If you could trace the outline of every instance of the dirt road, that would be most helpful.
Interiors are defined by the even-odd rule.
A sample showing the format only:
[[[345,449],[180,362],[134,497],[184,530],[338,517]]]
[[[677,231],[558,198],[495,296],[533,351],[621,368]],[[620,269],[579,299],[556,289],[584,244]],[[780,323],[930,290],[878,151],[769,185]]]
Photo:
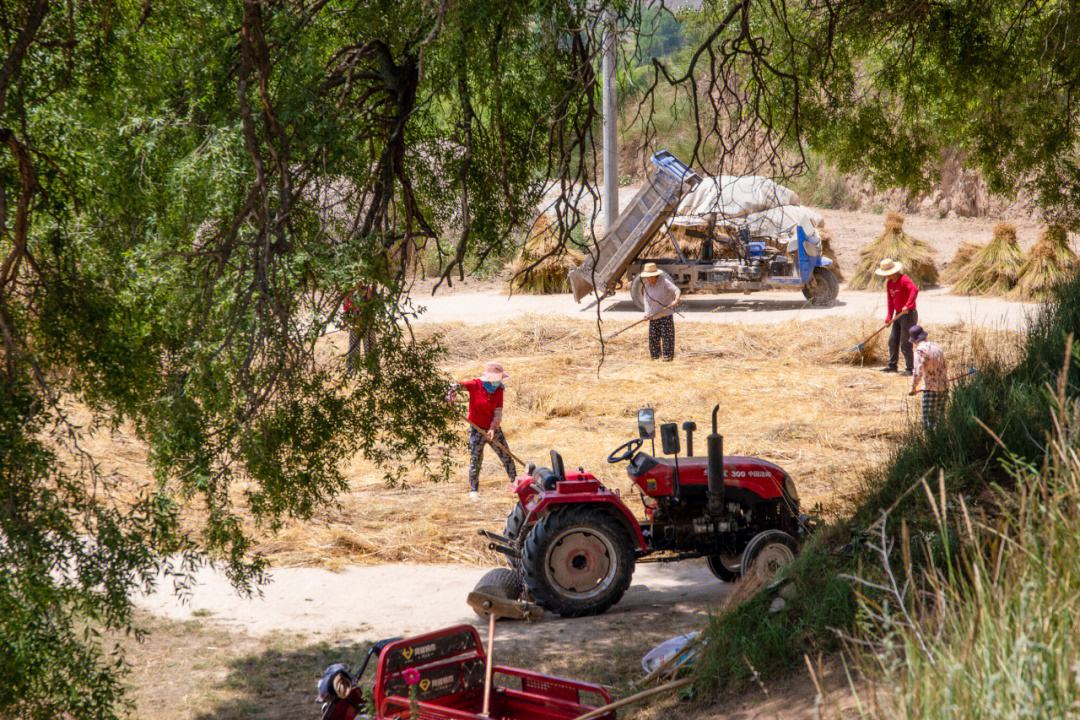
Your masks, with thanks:
[[[747,324],[790,323],[824,317],[885,318],[884,292],[850,291],[842,288],[836,305],[828,308],[810,308],[800,292],[772,291],[753,294],[699,295],[686,296],[679,306],[682,315],[676,321]],[[546,295],[508,294],[505,290],[489,288],[471,291],[464,289],[433,295],[416,294],[413,301],[424,310],[417,323],[459,322],[477,324],[507,319],[529,314],[587,319],[596,318],[596,309],[586,301],[576,305],[571,295]],[[920,318],[925,323],[942,324],[963,323],[1000,330],[1018,330],[1023,328],[1036,305],[1010,302],[997,298],[981,298],[950,295],[946,287],[921,291],[918,302]],[[601,302],[601,311],[608,333],[642,316],[625,291]]]
[[[210,568],[202,570],[186,603],[172,595],[167,586],[139,600],[139,605],[153,614],[179,621],[200,618],[227,628],[258,636],[280,632],[295,633],[336,643],[359,642],[420,633],[459,623],[479,622],[464,600],[486,569],[459,565],[398,564],[378,566],[350,567],[339,573],[317,568],[281,568],[272,570],[273,582],[262,588],[261,597],[245,598],[236,594],[223,574]],[[639,652],[650,646],[650,638],[662,639],[701,628],[710,610],[717,610],[731,586],[715,579],[700,560],[679,563],[638,565],[631,585],[623,599],[609,611],[597,617],[567,619],[547,615],[537,623],[501,622],[499,635],[531,651],[544,652],[544,648],[573,648],[589,642],[593,659],[604,645],[611,651]]]

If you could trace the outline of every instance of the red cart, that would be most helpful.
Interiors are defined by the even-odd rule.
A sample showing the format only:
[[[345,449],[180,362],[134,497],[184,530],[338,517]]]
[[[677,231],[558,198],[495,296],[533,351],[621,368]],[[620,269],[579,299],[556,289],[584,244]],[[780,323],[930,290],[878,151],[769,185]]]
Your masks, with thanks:
[[[373,693],[375,717],[381,720],[413,718],[410,703],[410,690],[415,689],[417,708],[416,720],[482,720],[486,653],[476,629],[469,625],[461,625],[386,644],[380,652]],[[488,718],[502,720],[572,720],[596,708],[611,703],[611,697],[607,690],[598,685],[549,676],[507,666],[495,665]],[[343,720],[354,717],[353,706],[343,702],[328,717]],[[598,720],[616,720],[613,710],[599,716]],[[351,694],[360,700],[360,690],[354,689]]]

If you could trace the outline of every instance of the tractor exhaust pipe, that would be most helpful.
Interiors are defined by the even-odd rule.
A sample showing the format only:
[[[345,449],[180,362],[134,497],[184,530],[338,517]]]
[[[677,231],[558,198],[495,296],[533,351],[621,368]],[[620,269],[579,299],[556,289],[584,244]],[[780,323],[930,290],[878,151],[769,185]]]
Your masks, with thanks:
[[[719,403],[713,408],[712,419],[712,433],[707,436],[708,469],[708,512],[713,516],[721,514],[724,504],[725,489],[724,482],[724,468],[723,439],[718,433],[718,419]]]

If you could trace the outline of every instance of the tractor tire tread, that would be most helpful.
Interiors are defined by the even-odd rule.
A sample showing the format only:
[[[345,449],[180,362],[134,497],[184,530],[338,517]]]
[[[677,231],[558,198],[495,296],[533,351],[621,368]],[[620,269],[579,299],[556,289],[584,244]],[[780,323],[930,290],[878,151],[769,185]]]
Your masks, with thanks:
[[[521,563],[525,585],[528,592],[540,606],[563,617],[581,617],[601,614],[621,599],[631,582],[636,560],[633,540],[621,521],[604,508],[584,505],[556,509],[546,515],[533,525],[524,542]],[[559,530],[579,524],[587,524],[604,530],[616,546],[616,576],[607,592],[586,601],[578,601],[562,597],[548,585],[544,577],[543,569],[545,540],[556,534]]]

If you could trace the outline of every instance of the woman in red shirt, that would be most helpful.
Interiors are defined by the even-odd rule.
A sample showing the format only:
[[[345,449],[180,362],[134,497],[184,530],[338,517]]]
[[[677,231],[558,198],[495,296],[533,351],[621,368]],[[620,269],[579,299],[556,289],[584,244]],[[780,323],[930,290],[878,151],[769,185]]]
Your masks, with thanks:
[[[478,481],[485,445],[490,444],[502,463],[511,483],[516,479],[516,466],[512,457],[508,454],[506,438],[501,428],[503,400],[502,381],[509,377],[498,362],[487,362],[480,378],[452,384],[445,399],[451,404],[455,399],[459,390],[463,389],[469,393],[469,404],[468,419],[472,425],[468,441],[470,460],[468,478],[471,498],[478,498]]]
[[[904,375],[912,375],[914,365],[913,346],[909,337],[909,330],[918,323],[918,315],[916,307],[916,299],[919,289],[910,278],[901,272],[901,263],[888,259],[883,259],[875,275],[886,277],[887,309],[886,323],[892,325],[889,341],[890,356],[889,361],[883,372],[898,372],[899,353],[902,348],[906,366]]]

